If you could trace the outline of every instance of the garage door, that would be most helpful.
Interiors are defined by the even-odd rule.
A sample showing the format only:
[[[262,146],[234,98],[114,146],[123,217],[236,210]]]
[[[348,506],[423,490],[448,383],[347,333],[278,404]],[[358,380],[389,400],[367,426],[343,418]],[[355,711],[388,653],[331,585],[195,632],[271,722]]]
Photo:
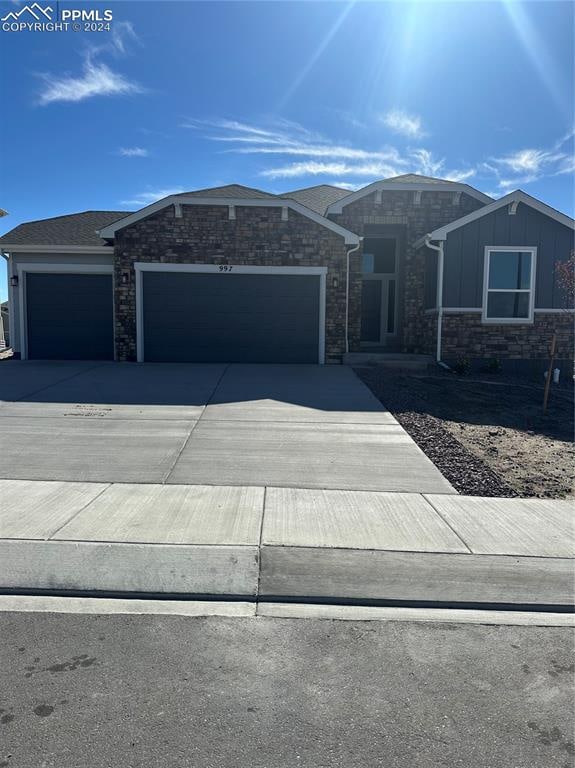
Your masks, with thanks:
[[[32,359],[113,360],[113,307],[112,276],[105,274],[26,273],[26,302],[28,357]]]
[[[176,272],[142,272],[143,316],[143,356],[146,361],[237,362],[254,362],[317,363],[319,344],[320,277],[316,275],[231,274]]]

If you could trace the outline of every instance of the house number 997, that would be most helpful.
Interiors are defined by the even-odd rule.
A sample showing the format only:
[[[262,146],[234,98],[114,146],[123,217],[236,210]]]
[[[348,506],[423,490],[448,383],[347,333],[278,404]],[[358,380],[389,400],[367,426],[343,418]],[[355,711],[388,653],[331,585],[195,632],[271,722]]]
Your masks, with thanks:
[[[231,265],[219,265],[218,269],[220,273],[221,272],[231,272],[233,268]]]

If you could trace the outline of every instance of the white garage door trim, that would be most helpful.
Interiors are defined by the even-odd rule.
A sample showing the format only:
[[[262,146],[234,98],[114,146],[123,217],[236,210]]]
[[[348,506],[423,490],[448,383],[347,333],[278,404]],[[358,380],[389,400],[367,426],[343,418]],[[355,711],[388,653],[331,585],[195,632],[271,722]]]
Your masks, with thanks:
[[[147,271],[152,272],[185,272],[194,273],[241,274],[296,275],[319,276],[319,333],[318,360],[319,364],[325,364],[325,323],[326,301],[326,283],[327,267],[287,267],[255,266],[219,264],[195,264],[155,263],[136,262],[134,266],[136,275],[136,322],[137,344],[137,362],[145,362],[145,345],[143,325],[144,316],[143,285],[142,273]]]
[[[113,265],[86,264],[82,265],[66,264],[46,264],[29,262],[17,266],[18,284],[20,355],[23,360],[28,359],[28,338],[26,284],[26,273],[50,273],[73,274],[106,274],[113,275]],[[115,314],[115,305],[113,301],[113,311]],[[112,281],[112,293],[114,290],[113,279]],[[113,316],[113,327],[115,327],[115,320]]]

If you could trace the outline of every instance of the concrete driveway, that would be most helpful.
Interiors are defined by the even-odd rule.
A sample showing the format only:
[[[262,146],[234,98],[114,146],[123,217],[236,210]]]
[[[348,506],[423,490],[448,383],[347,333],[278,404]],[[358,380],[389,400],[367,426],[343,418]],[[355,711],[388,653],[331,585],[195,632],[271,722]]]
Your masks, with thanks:
[[[392,416],[348,368],[336,366],[288,365],[141,364],[5,361],[0,364],[0,478],[103,482],[267,486],[431,493],[455,493],[451,486]]]

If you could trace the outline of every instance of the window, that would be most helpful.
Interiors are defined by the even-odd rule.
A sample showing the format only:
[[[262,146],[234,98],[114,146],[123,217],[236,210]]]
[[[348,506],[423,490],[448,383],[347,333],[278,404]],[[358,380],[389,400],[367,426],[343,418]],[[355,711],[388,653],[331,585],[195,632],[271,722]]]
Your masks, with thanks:
[[[534,294],[535,290],[536,247],[498,247],[494,246],[485,248],[484,296],[482,318],[483,322],[516,323],[533,323]]]
[[[363,273],[392,274],[396,272],[396,240],[391,238],[380,238],[373,237],[365,239],[363,249],[363,256],[362,269]]]

